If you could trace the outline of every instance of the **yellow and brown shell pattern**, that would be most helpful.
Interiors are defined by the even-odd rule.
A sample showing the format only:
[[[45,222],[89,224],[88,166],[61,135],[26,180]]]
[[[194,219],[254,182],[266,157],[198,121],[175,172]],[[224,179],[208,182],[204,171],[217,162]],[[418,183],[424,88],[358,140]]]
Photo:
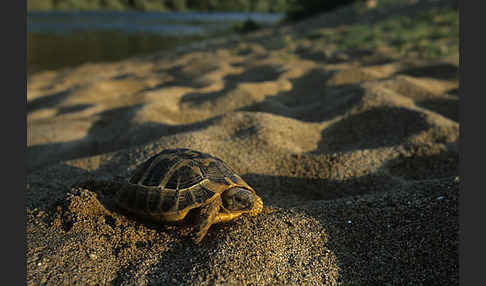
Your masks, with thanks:
[[[182,220],[189,210],[208,204],[219,194],[232,187],[241,187],[256,193],[249,185],[220,159],[205,153],[188,149],[167,149],[153,156],[139,166],[129,180],[130,184],[145,186],[140,191],[125,187],[115,194],[115,201],[119,206],[133,213],[163,221],[175,221]]]

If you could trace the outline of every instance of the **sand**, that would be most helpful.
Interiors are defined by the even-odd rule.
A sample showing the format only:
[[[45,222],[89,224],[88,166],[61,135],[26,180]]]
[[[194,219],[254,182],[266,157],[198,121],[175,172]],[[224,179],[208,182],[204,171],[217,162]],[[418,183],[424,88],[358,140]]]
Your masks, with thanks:
[[[318,17],[297,25],[193,45],[179,50],[111,63],[85,64],[76,68],[29,74],[27,90],[28,127],[26,211],[27,215],[27,285],[424,285],[458,285],[458,207],[459,185],[458,56],[431,61],[401,57],[389,51],[347,53],[314,43],[302,35],[302,29],[315,29],[329,24],[333,17]],[[265,207],[260,215],[213,226],[201,244],[195,246],[190,239],[191,226],[164,225],[139,220],[119,212],[107,196],[72,186],[88,178],[112,179],[129,176],[137,165],[163,149],[177,147],[192,148],[215,155],[233,167],[262,197]],[[281,48],[278,44],[286,36],[294,40]]]

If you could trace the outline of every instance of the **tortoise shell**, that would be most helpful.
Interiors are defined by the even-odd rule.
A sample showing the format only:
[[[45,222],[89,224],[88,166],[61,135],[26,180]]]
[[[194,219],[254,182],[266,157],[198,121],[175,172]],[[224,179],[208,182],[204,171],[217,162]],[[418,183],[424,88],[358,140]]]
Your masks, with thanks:
[[[118,206],[133,213],[161,221],[175,221],[182,220],[190,210],[210,203],[223,192],[233,187],[238,187],[250,190],[255,195],[255,191],[247,183],[219,158],[198,151],[185,149],[171,149],[165,150],[153,156],[137,167],[133,175],[129,180],[130,185],[141,185],[145,188],[122,188],[115,196],[115,201]]]

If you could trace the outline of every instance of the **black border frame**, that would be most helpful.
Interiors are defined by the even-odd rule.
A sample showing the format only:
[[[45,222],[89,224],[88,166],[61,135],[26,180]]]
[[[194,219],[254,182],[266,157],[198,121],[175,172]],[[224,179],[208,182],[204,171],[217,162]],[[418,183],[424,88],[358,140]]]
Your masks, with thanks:
[[[3,96],[5,104],[3,105],[4,139],[15,137],[15,140],[9,140],[9,146],[4,147],[8,157],[4,162],[6,175],[3,179],[7,186],[4,190],[3,218],[6,223],[4,233],[9,241],[4,243],[7,252],[4,256],[6,263],[6,271],[10,277],[6,278],[6,283],[13,285],[25,285],[27,273],[26,240],[26,203],[25,199],[26,181],[26,170],[27,130],[27,114],[26,110],[27,94],[27,77],[26,73],[27,67],[27,40],[26,36],[27,26],[27,0],[23,1],[11,1],[5,6],[1,17],[6,35],[2,44],[5,49],[3,53],[5,61],[2,67],[4,71],[3,82],[6,86]],[[15,107],[11,106],[12,102]]]
[[[479,155],[486,144],[482,136],[473,134],[474,125],[484,125],[480,115],[484,113],[484,105],[480,104],[479,99],[484,88],[481,84],[485,75],[481,71],[484,57],[485,45],[480,36],[475,39],[471,38],[475,35],[474,30],[481,27],[481,21],[476,20],[483,18],[484,10],[480,8],[481,1],[467,1],[468,5],[466,10],[464,4],[465,0],[457,0],[459,5],[460,33],[460,46],[459,71],[460,75],[459,88],[459,110],[460,136],[459,149],[460,154],[459,171],[461,180],[460,187],[459,216],[460,229],[459,238],[459,276],[461,285],[474,285],[484,270],[479,256],[483,251],[477,248],[484,244],[485,237],[483,233],[484,217],[478,210],[484,210],[484,193],[482,189],[484,183],[481,177],[484,177],[484,169],[479,165],[484,156]],[[475,60],[465,61],[465,42],[464,44],[465,30],[471,37],[468,46],[470,56],[466,58]],[[463,139],[466,131],[472,139],[468,141]],[[471,100],[479,102],[466,107],[466,103]],[[469,68],[465,69],[465,63],[469,63]],[[469,97],[465,101],[465,95]],[[469,125],[465,122],[469,120]],[[465,79],[467,74],[467,82]]]

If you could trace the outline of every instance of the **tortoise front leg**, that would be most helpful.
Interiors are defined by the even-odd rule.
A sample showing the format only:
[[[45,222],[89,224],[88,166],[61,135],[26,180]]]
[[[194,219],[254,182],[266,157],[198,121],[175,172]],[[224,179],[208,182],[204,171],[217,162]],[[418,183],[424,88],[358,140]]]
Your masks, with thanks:
[[[206,234],[211,225],[218,222],[217,220],[219,211],[222,203],[220,197],[219,197],[213,201],[209,204],[205,206],[200,209],[199,214],[196,220],[196,234],[194,238],[194,242],[198,245]]]
[[[219,212],[216,218],[214,223],[217,223],[221,222],[223,223],[231,221],[241,216],[242,214],[242,212],[232,212],[234,213]]]

